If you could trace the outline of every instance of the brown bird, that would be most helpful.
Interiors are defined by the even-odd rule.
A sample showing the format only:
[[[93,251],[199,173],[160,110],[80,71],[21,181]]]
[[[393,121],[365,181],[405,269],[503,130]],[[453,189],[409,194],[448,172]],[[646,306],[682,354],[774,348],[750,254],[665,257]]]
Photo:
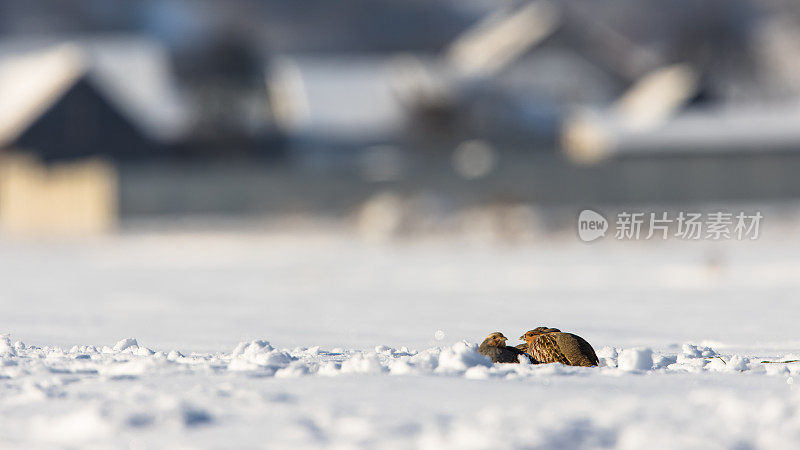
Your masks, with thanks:
[[[561,330],[554,328],[541,326],[529,331],[528,333],[542,334],[552,332],[560,332]],[[527,353],[528,347],[528,343],[527,342],[520,344],[516,345],[515,348]]]
[[[519,338],[526,341],[528,345],[527,354],[533,358],[537,363],[548,363],[559,362],[566,365],[579,366],[595,366],[599,364],[599,360],[592,346],[581,337],[573,334],[558,331],[552,332],[543,332],[537,328],[527,332]]]
[[[490,358],[493,363],[519,363],[519,356],[522,355],[533,363],[531,356],[520,350],[513,347],[506,347],[505,343],[508,339],[500,332],[494,332],[485,339],[479,347],[478,351],[482,354]]]

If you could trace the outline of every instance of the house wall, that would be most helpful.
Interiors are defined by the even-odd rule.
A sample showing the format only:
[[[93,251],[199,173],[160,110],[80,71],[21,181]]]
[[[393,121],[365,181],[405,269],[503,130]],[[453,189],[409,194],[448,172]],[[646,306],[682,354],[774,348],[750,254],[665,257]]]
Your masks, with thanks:
[[[105,233],[116,227],[118,212],[117,178],[115,169],[107,161],[92,159],[45,166],[32,157],[18,154],[6,154],[0,160],[0,232],[4,235],[65,235]]]

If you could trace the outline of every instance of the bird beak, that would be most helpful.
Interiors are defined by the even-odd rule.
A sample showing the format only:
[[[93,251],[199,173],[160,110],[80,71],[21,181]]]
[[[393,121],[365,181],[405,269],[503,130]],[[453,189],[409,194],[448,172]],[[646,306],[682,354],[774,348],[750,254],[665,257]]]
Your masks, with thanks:
[[[504,342],[508,340],[508,339],[509,338],[503,337],[500,339]]]
[[[525,335],[523,335],[518,338],[518,339],[524,341],[525,341]]]

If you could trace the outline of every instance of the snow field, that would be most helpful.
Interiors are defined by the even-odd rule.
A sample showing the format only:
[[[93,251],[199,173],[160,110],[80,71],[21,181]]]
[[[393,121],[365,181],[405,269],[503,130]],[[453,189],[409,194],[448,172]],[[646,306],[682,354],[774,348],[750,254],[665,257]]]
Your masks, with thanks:
[[[75,346],[69,349],[31,346],[3,334],[0,343],[0,445],[37,447],[129,445],[133,448],[165,448],[178,443],[193,448],[223,446],[267,448],[274,446],[324,447],[515,448],[640,448],[645,445],[657,448],[728,448],[735,447],[792,448],[800,434],[800,397],[793,384],[800,374],[800,363],[762,363],[760,358],[720,353],[711,348],[687,343],[668,352],[646,348],[598,348],[601,365],[595,369],[559,365],[493,364],[477,352],[477,344],[464,341],[450,346],[416,350],[378,346],[371,350],[303,348],[277,348],[262,339],[239,343],[231,352],[184,354],[178,351],[153,351],[130,338],[105,346]],[[729,389],[731,385],[765,385],[770,387],[763,398],[755,391]],[[691,389],[684,390],[687,375],[695,378]],[[789,353],[775,361],[799,359]],[[251,430],[260,417],[265,422]]]
[[[578,243],[574,239],[505,246],[442,240],[367,244],[351,237],[225,233],[154,235],[136,233],[80,242],[0,242],[0,333],[11,333],[0,338],[0,449],[53,448],[143,449],[220,448],[392,448],[469,449],[500,448],[795,449],[800,439],[799,363],[782,363],[798,359],[797,308],[800,285],[799,240],[765,230],[763,238],[753,242]],[[511,338],[540,324],[580,334],[595,346],[602,367],[583,368],[554,365],[492,365],[476,352],[476,343],[498,329]]]

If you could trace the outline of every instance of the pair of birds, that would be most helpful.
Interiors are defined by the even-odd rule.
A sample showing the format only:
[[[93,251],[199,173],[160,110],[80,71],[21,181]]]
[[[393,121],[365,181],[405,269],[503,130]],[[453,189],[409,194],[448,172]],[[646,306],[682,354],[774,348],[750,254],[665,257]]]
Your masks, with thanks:
[[[519,357],[527,358],[533,364],[558,362],[566,365],[579,366],[597,366],[599,361],[593,348],[586,340],[574,334],[562,332],[558,329],[546,327],[538,327],[527,332],[518,339],[526,342],[515,347],[507,347],[505,343],[508,339],[501,332],[495,332],[489,335],[479,347],[479,352],[488,357],[495,363],[520,363]]]

